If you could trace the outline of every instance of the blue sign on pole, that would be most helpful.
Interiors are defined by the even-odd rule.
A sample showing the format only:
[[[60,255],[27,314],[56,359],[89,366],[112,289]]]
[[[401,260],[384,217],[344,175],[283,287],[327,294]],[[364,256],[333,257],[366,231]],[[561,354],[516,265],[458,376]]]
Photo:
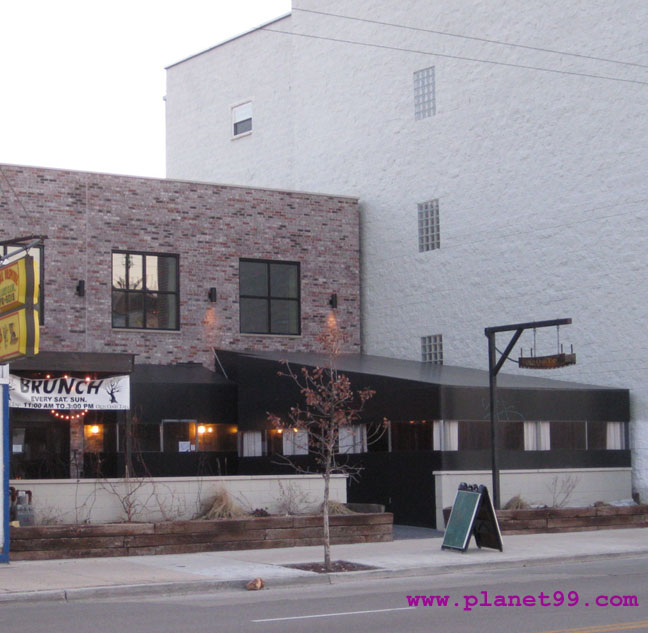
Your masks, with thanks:
[[[0,365],[0,470],[2,477],[2,482],[0,488],[0,563],[9,563],[9,524],[10,502],[9,480],[10,458],[9,413],[8,365]]]

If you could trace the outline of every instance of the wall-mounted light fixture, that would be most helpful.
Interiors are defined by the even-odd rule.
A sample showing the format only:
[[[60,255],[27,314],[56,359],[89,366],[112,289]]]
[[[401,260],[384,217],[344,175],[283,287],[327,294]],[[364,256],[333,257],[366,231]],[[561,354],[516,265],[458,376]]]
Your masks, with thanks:
[[[329,305],[332,309],[336,309],[338,306],[338,298],[336,293],[332,293],[329,300]]]
[[[85,281],[80,279],[77,283],[76,288],[76,294],[80,297],[84,297],[85,295]]]
[[[215,287],[210,287],[208,293],[208,299],[211,303],[215,303],[217,300],[217,291]]]

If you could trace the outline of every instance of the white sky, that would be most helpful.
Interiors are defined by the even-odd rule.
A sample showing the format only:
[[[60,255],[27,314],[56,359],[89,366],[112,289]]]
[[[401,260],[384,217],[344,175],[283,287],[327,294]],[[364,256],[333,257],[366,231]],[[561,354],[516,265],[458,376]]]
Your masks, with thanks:
[[[164,178],[165,172],[165,136],[164,121],[165,67],[290,11],[291,0],[70,0],[5,0],[0,11],[0,163],[8,163]]]

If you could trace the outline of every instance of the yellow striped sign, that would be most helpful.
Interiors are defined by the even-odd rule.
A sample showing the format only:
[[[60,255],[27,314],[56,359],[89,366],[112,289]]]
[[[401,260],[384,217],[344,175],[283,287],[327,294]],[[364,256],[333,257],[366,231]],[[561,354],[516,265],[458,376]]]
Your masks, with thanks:
[[[22,356],[38,354],[39,348],[39,320],[38,311],[32,307],[28,308],[23,308],[5,315],[0,315],[0,364]]]
[[[31,308],[38,305],[39,285],[39,272],[37,263],[32,256],[26,256],[7,265],[0,267],[0,314],[5,314],[24,307]]]

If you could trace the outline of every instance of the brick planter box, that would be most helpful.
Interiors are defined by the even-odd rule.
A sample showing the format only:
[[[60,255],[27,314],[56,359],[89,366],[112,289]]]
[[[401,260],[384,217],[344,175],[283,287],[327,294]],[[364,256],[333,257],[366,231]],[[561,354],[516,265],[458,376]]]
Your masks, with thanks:
[[[131,523],[96,525],[77,525],[10,528],[10,561],[70,558],[170,554],[315,545],[322,544],[323,533],[322,516],[271,516],[207,521],[202,520],[155,523]],[[389,513],[337,515],[331,517],[331,543],[336,544],[392,541],[393,536],[393,515]]]
[[[648,527],[648,505],[638,505],[625,507],[607,506],[572,508],[545,508],[518,510],[501,510],[497,511],[498,520],[502,533],[511,534],[522,534],[585,531],[605,529],[617,529],[639,527]],[[446,525],[452,508],[444,508],[443,512]]]
[[[606,506],[575,508],[548,508],[521,510],[501,510],[497,512],[498,519],[502,533],[516,534],[563,532],[638,527],[648,527],[648,505],[624,506],[625,507]]]

